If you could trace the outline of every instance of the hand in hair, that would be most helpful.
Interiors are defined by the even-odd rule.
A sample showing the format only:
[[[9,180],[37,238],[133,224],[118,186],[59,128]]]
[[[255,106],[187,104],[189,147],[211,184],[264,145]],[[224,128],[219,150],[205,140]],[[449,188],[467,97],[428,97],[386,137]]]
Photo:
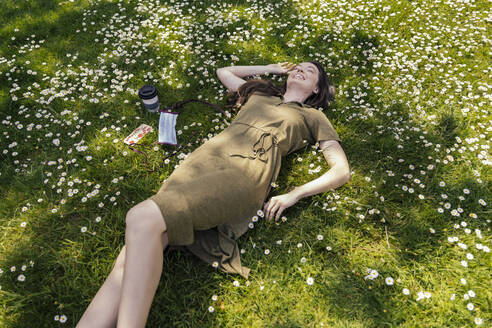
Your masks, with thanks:
[[[288,73],[289,71],[293,70],[296,65],[296,64],[291,63],[287,62],[281,62],[283,63],[279,63],[266,65],[269,69],[269,72],[273,74],[279,75],[283,75]]]

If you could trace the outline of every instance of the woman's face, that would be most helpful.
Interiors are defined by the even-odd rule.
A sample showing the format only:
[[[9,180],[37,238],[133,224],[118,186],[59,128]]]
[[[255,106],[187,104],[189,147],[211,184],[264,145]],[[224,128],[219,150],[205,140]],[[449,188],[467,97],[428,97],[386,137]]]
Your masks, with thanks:
[[[296,88],[300,88],[310,93],[316,93],[319,91],[317,86],[318,82],[318,77],[319,71],[317,67],[313,64],[309,62],[302,62],[304,63],[297,64],[294,68],[289,74],[287,81],[287,84],[291,86],[295,85]]]

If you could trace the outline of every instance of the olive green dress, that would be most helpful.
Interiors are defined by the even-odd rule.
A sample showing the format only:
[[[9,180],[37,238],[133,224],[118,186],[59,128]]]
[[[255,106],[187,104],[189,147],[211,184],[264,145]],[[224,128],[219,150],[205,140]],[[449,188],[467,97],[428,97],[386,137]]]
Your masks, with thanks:
[[[156,202],[161,210],[167,226],[169,245],[183,246],[209,264],[227,273],[237,273],[248,279],[250,269],[241,265],[239,249],[236,240],[255,225],[254,221],[263,217],[262,209],[273,184],[277,179],[283,157],[307,145],[323,140],[341,140],[322,111],[298,102],[282,103],[283,97],[270,96],[254,91],[228,127],[193,151],[172,173],[165,181],[158,192],[149,198]]]

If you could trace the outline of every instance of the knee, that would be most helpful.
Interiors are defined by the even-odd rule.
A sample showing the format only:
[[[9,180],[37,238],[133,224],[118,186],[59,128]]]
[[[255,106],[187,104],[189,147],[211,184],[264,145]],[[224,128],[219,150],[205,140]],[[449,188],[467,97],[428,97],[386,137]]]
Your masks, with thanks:
[[[133,233],[156,234],[162,233],[166,230],[166,226],[160,213],[155,213],[155,211],[149,211],[146,207],[137,205],[128,211],[126,217],[126,228],[127,232]]]

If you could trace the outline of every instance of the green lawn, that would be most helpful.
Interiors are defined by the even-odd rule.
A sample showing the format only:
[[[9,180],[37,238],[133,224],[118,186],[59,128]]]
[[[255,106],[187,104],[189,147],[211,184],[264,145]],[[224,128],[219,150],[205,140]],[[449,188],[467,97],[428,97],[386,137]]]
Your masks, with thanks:
[[[122,140],[142,122],[153,126],[155,131],[144,138],[151,165],[157,166],[175,147],[167,145],[152,148],[157,137],[158,115],[147,113],[136,94],[139,87],[150,82],[159,89],[161,107],[188,98],[200,98],[224,106],[226,90],[215,75],[217,67],[317,60],[323,64],[336,86],[336,101],[325,112],[340,136],[353,172],[351,181],[339,189],[305,198],[283,212],[287,220],[276,224],[262,220],[239,240],[242,263],[252,269],[249,280],[218,271],[187,252],[173,251],[165,256],[163,273],[148,320],[147,327],[467,327],[492,325],[491,197],[491,10],[487,0],[431,1],[202,1],[4,0],[0,2],[0,306],[0,327],[73,327],[104,280],[124,242],[125,214],[133,205],[153,195],[184,157],[200,145],[200,133],[211,139],[233,120],[200,104],[193,104],[177,119],[178,142],[189,143],[158,171],[147,173],[143,156],[128,149]],[[320,177],[329,167],[316,145],[309,145],[284,159],[278,181],[269,198]],[[279,83],[286,77],[266,76]]]

